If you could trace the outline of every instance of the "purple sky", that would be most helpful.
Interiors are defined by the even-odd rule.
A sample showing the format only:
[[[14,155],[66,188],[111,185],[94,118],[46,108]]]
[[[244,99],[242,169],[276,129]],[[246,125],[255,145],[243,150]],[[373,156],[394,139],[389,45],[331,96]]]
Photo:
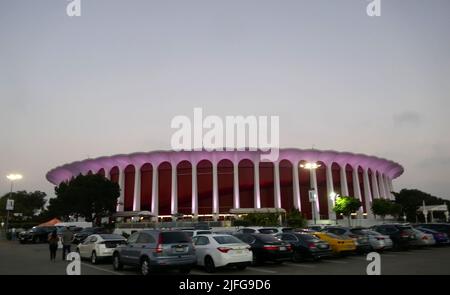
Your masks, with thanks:
[[[450,92],[450,0],[382,0],[381,17],[367,17],[365,0],[283,0],[206,0],[152,1],[82,0],[82,16],[69,18],[65,12],[66,0],[0,0],[0,195],[9,192],[9,183],[4,175],[19,171],[25,178],[17,184],[16,189],[42,190],[53,196],[53,186],[45,180],[45,173],[55,166],[89,157],[170,148],[170,121],[174,115],[192,115],[193,107],[203,107],[205,115],[280,115],[280,146],[359,152],[392,159],[405,166],[405,173],[393,183],[396,188],[417,188],[449,200],[450,150],[449,126]]]

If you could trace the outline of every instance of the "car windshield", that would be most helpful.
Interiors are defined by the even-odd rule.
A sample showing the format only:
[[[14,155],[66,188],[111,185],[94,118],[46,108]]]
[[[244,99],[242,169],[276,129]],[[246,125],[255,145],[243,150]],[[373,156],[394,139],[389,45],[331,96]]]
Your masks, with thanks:
[[[357,235],[362,235],[366,234],[364,231],[364,229],[351,229],[350,232]]]
[[[235,237],[231,236],[217,236],[213,238],[220,244],[228,244],[241,243],[243,242]]]
[[[262,228],[264,229],[259,229],[259,232],[263,234],[272,234],[277,232],[277,230],[273,228]]]
[[[364,233],[369,235],[373,235],[376,236],[381,235],[381,234],[375,231],[369,230],[364,230]]]
[[[161,235],[162,242],[165,244],[180,243],[187,243],[191,241],[190,237],[184,232],[162,232]]]
[[[100,235],[102,239],[107,240],[122,240],[126,239],[122,236],[114,234],[102,234]]]
[[[271,235],[269,235],[261,234],[256,236],[260,241],[265,242],[280,242],[280,240],[275,237]]]
[[[306,234],[298,234],[295,236],[302,240],[307,241],[314,242],[318,242],[320,239],[317,237],[312,235]]]
[[[325,234],[332,238],[341,240],[344,239],[346,239],[341,236],[336,235],[332,233],[327,233]]]
[[[197,235],[204,234],[212,234],[212,232],[208,230],[209,231],[203,230],[205,231],[197,231]]]

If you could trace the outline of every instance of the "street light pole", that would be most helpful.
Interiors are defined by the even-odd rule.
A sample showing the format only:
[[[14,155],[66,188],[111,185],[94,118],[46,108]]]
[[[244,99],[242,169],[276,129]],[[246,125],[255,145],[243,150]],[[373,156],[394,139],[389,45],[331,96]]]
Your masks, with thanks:
[[[22,175],[18,174],[10,174],[6,176],[10,181],[11,183],[10,188],[10,192],[9,197],[7,200],[7,206],[6,210],[7,212],[6,221],[6,225],[5,230],[6,234],[8,233],[9,225],[9,221],[10,209],[8,204],[10,199],[12,199],[13,187],[14,181],[22,179]]]

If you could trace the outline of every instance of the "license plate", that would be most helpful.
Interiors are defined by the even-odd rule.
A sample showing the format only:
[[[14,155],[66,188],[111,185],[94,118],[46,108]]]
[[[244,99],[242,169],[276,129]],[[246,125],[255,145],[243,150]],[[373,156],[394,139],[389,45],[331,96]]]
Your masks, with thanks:
[[[242,250],[236,250],[236,252],[235,250],[236,254],[242,254]]]
[[[278,248],[280,249],[278,250],[282,251],[286,251],[286,247],[282,246]]]
[[[176,250],[176,252],[184,252],[184,248],[182,247],[177,247]]]

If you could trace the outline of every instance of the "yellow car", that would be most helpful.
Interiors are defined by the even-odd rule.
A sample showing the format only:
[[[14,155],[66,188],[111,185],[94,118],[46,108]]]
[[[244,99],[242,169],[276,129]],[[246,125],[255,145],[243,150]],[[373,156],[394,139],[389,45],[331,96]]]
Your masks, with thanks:
[[[352,239],[338,236],[331,233],[315,232],[314,235],[316,236],[320,239],[329,243],[334,254],[342,254],[347,252],[351,252],[356,250],[356,245],[354,241]]]

